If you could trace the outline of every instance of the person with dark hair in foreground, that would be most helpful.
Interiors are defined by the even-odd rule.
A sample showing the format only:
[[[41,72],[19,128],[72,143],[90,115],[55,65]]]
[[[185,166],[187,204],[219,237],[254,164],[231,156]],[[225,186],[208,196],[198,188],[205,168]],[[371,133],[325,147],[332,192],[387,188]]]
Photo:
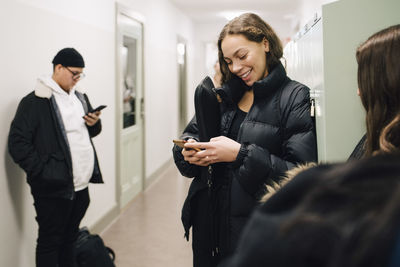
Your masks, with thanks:
[[[303,267],[363,267],[400,266],[400,162],[400,62],[400,25],[394,25],[374,34],[357,49],[359,95],[366,110],[367,131],[364,144],[357,146],[363,151],[354,153],[362,156],[360,160],[355,160],[341,164],[321,165],[301,172],[275,194],[270,197],[261,207],[254,212],[242,235],[235,254],[220,267],[254,267],[258,266],[279,267],[292,266]]]
[[[289,267],[294,265],[300,267],[357,267],[373,267],[388,266],[394,256],[395,244],[400,241],[400,233],[398,227],[400,220],[400,155],[386,154],[344,164],[321,165],[302,172],[275,194],[271,196],[265,204],[254,212],[241,237],[236,253],[220,267],[258,267],[262,266],[277,267]]]
[[[379,149],[386,151],[390,151],[394,147],[399,147],[400,145],[400,115],[399,109],[400,105],[400,66],[399,62],[400,54],[400,24],[387,28],[374,34],[358,47],[356,54],[356,58],[358,63],[358,92],[362,103],[366,111],[366,125],[367,131],[366,135],[362,138],[350,157],[356,159],[365,156],[369,156]],[[383,140],[382,147],[380,147],[380,138]]]

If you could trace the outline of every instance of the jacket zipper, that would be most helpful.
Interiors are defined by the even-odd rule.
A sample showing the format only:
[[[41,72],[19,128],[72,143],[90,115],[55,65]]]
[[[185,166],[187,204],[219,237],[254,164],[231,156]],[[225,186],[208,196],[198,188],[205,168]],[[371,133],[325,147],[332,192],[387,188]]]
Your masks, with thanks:
[[[208,174],[209,174],[207,178],[208,193],[210,197],[211,192],[211,188],[213,183],[212,180],[212,176],[213,170],[211,165],[209,165],[208,168]]]
[[[218,247],[215,240],[215,224],[214,226],[215,221],[213,220],[215,219],[211,214],[211,227],[213,228],[212,233],[213,237],[213,247],[211,251],[211,256],[214,257],[218,256],[219,252],[219,248]],[[211,165],[209,165],[208,168],[208,174],[209,174],[207,178],[208,194],[210,199],[212,197],[211,192],[212,194],[212,187],[213,183],[212,179],[213,169]],[[210,211],[212,215],[213,212],[214,211]]]

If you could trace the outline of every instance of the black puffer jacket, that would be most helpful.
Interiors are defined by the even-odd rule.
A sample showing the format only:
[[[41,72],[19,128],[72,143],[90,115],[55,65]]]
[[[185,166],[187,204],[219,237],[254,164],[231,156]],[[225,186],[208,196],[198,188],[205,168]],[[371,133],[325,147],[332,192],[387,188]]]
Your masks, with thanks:
[[[68,142],[61,117],[54,96],[52,96],[50,88],[38,83],[37,88],[22,99],[19,105],[15,116],[11,124],[8,140],[8,147],[10,154],[14,160],[27,173],[27,181],[31,187],[31,192],[34,197],[52,197],[72,199],[75,194],[74,189],[72,169],[72,162]],[[95,183],[103,183],[102,175],[100,170],[96,153],[93,145],[95,156],[95,164],[93,173],[90,182]],[[76,93],[84,108],[85,112],[93,110],[86,95],[76,92]],[[91,127],[87,126],[90,138],[98,135],[101,131],[101,120]]]
[[[237,141],[242,144],[236,161],[225,165],[229,170],[229,208],[229,224],[227,228],[232,230],[228,242],[232,249],[237,242],[237,238],[254,207],[258,205],[259,198],[265,193],[265,185],[273,181],[279,181],[282,174],[287,170],[299,163],[317,161],[316,141],[313,121],[310,115],[310,108],[309,89],[305,86],[288,78],[283,66],[279,64],[271,71],[267,77],[253,84],[254,96],[254,102],[240,128]],[[222,97],[221,112],[221,135],[227,135],[236,112],[238,103],[245,91],[246,87],[240,79],[233,79],[216,92]],[[185,162],[181,153],[181,149],[175,146],[174,151],[175,162],[182,175],[195,178],[192,184],[182,212],[182,218],[187,232],[191,225],[191,199],[197,192],[206,186],[200,167]],[[182,138],[197,138],[197,122],[193,119],[186,128]]]

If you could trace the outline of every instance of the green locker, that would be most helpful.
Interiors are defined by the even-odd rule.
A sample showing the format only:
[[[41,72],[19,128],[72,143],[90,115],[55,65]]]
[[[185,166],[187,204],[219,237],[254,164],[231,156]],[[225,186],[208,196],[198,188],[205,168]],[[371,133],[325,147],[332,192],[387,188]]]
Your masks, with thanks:
[[[311,96],[315,101],[315,112],[319,162],[332,162],[346,160],[365,131],[364,110],[357,94],[357,64],[355,56],[356,48],[372,34],[388,26],[400,23],[400,0],[342,0],[322,6],[322,16],[318,14],[284,47],[288,76],[305,84],[311,88]]]

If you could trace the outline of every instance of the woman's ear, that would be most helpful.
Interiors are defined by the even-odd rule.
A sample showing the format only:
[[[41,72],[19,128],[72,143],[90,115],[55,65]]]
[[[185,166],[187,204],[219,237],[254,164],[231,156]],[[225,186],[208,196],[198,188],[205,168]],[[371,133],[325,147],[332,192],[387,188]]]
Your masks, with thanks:
[[[269,52],[270,51],[269,47],[269,43],[267,39],[264,37],[262,43],[263,41],[264,50],[265,52]]]
[[[360,96],[360,89],[358,87],[357,91],[357,95]]]

